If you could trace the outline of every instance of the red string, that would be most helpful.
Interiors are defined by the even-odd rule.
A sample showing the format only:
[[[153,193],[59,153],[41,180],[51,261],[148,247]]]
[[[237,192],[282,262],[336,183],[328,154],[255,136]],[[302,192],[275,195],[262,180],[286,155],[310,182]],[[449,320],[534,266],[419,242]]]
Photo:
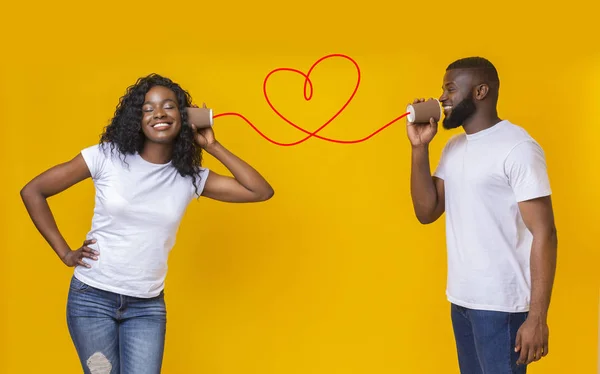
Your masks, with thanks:
[[[236,116],[242,119],[246,122],[260,135],[265,139],[274,144],[281,146],[290,146],[297,145],[313,137],[323,140],[336,143],[349,144],[359,143],[369,139],[402,118],[409,114],[408,112],[394,119],[369,135],[361,139],[351,140],[342,140],[323,137],[317,134],[334,120],[347,106],[354,97],[359,87],[361,75],[359,65],[351,58],[342,54],[330,54],[321,58],[314,63],[306,74],[296,69],[288,68],[278,68],[271,71],[265,78],[263,84],[263,94],[268,104],[277,115],[286,122],[295,128],[307,134],[307,136],[295,142],[289,143],[284,143],[278,142],[270,138],[263,133],[244,116],[241,114],[233,112],[222,113],[214,116],[216,118],[227,116]],[[324,124],[316,130],[311,132],[295,124],[280,113],[272,104],[269,99],[267,92],[267,82],[271,75],[280,71],[286,71],[299,74],[305,78],[304,85],[304,97],[306,101],[311,100],[313,92],[313,87],[310,79],[310,75],[313,70],[318,64],[326,59],[334,57],[342,57],[352,62],[356,68],[357,74],[357,81],[352,93],[348,99],[340,109]],[[307,86],[310,86],[310,94],[307,94]]]

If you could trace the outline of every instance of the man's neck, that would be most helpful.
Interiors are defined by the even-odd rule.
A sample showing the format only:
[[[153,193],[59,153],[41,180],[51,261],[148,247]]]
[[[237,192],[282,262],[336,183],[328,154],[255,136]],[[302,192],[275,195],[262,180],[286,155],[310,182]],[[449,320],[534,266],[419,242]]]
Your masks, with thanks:
[[[470,135],[487,129],[492,127],[503,120],[498,117],[496,112],[492,113],[482,113],[474,115],[466,121],[462,126],[466,134]]]

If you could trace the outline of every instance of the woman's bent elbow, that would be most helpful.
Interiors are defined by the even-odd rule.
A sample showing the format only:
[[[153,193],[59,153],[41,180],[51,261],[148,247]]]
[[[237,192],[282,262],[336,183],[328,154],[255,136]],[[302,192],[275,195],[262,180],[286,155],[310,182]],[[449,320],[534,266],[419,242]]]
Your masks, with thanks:
[[[259,196],[259,201],[266,201],[270,199],[274,196],[274,190],[271,188],[270,188]]]
[[[32,187],[30,183],[27,184],[21,188],[20,192],[20,196],[23,201],[25,201],[29,198],[28,197],[32,195],[33,191]]]

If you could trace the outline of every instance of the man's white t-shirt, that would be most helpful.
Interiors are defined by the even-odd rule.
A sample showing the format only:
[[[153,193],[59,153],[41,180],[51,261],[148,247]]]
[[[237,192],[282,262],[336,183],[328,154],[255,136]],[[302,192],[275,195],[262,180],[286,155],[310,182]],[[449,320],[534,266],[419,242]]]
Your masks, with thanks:
[[[182,177],[172,164],[153,164],[143,159],[139,154],[128,155],[123,162],[123,156],[111,151],[108,143],[103,147],[96,145],[83,149],[81,153],[90,171],[96,190],[94,211],[91,229],[85,238],[97,240],[90,246],[99,252],[98,260],[84,259],[91,267],[76,266],[74,273],[75,277],[91,286],[108,291],[134,297],[146,298],[158,296],[163,289],[167,270],[167,262],[170,251],[174,245],[180,222],[190,202],[202,193],[210,170],[201,168],[200,180],[197,180],[198,190],[197,195],[191,177]]]
[[[505,120],[492,127],[470,135],[463,133],[452,137],[443,150],[441,160],[433,175],[444,180],[448,270],[446,295],[450,302],[468,308],[507,312],[523,312],[529,310],[531,285],[530,270],[530,256],[533,236],[523,222],[518,205],[522,201],[550,195],[551,191],[544,153],[539,144],[522,128]]]

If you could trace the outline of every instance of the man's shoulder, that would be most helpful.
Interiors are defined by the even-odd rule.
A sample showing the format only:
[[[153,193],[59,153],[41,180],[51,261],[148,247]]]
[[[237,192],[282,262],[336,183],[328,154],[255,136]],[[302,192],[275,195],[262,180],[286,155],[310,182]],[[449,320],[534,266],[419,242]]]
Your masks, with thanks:
[[[535,141],[533,137],[525,127],[515,123],[509,120],[504,120],[503,133],[518,142],[526,140]]]
[[[489,147],[490,153],[506,167],[510,165],[523,165],[531,163],[545,162],[545,152],[541,145],[529,132],[526,128],[510,121],[504,120],[502,131],[498,131],[493,142]]]

